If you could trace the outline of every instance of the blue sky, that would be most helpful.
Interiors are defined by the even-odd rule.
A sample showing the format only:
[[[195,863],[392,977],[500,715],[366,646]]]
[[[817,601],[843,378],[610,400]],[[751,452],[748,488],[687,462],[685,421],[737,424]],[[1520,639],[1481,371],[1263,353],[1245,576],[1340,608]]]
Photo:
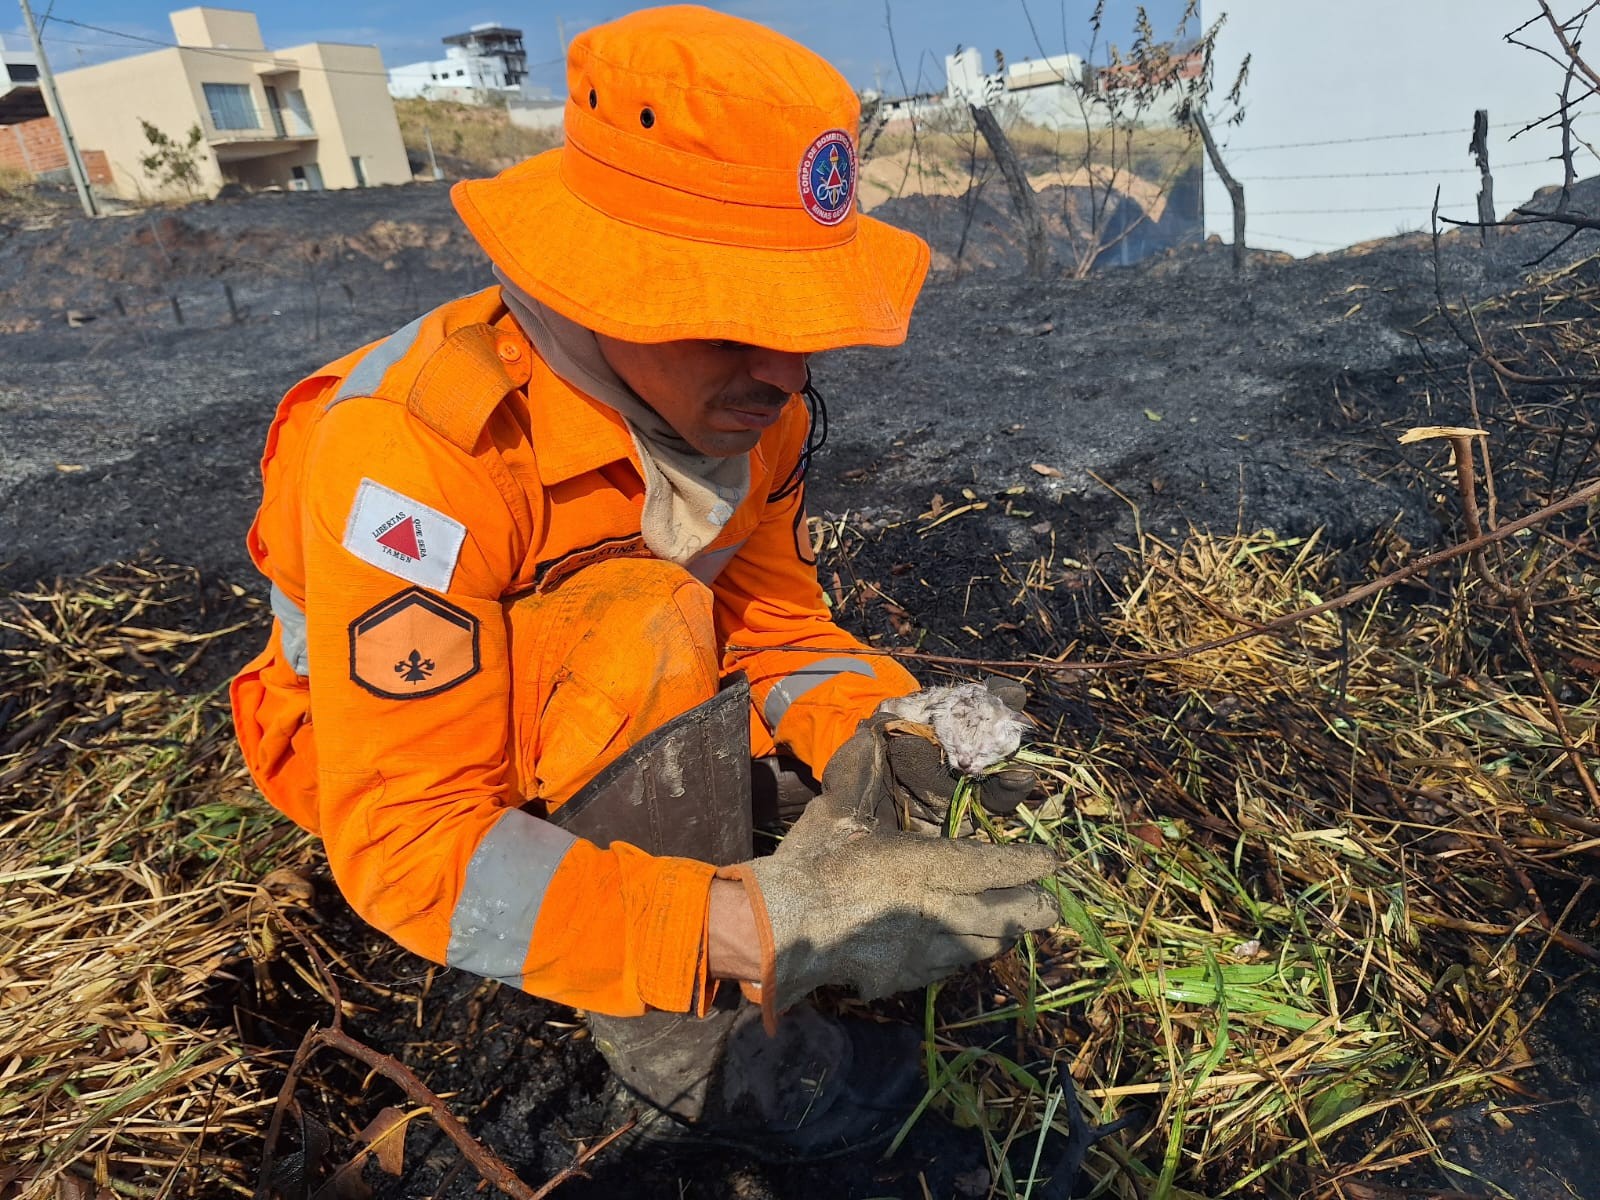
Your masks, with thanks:
[[[383,4],[355,0],[335,6],[324,0],[275,0],[255,5],[267,46],[285,46],[316,40],[377,44],[389,66],[441,56],[440,38],[487,20],[523,29],[534,81],[560,88],[558,21],[570,35],[636,7],[613,0],[558,0],[554,4],[522,0],[470,0],[457,6],[414,0]],[[899,61],[911,90],[943,90],[943,57],[960,45],[976,45],[987,58],[999,47],[1010,60],[1069,49],[1083,54],[1089,46],[1089,0],[1026,0],[1039,37],[1031,33],[1022,0],[1003,0],[984,6],[969,0],[890,0]],[[885,91],[899,91],[882,0],[722,0],[710,6],[768,24],[825,55],[860,88],[881,83]],[[32,0],[35,11],[165,42],[172,40],[167,11],[185,5],[179,0]],[[59,71],[151,48],[147,45],[50,20],[45,27],[46,50]],[[1104,36],[1125,46],[1130,42],[1134,0],[1108,0]],[[1160,32],[1170,31],[1182,9],[1181,0],[1147,0],[1146,5]],[[25,45],[18,10],[10,4],[0,31],[9,45]],[[221,7],[250,7],[240,0]]]

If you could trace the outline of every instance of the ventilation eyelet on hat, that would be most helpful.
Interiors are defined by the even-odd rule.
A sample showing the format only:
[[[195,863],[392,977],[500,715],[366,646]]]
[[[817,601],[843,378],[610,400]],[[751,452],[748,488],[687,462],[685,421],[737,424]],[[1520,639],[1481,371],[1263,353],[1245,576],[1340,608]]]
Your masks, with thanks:
[[[597,94],[594,88],[590,88],[588,95],[588,102],[591,109],[597,108]]]
[[[641,110],[640,117],[640,121],[642,126],[647,129],[651,128],[655,122],[655,116],[651,108],[646,107]]]

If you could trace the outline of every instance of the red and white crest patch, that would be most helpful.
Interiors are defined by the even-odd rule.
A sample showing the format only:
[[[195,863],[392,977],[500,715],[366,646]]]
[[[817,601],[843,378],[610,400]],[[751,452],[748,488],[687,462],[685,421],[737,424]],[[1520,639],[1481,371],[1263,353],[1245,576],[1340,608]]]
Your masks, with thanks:
[[[852,212],[857,180],[857,167],[854,146],[849,133],[836,128],[820,134],[807,149],[800,163],[798,177],[800,197],[805,211],[817,222],[830,226],[839,224]]]
[[[342,544],[344,548],[368,563],[409,582],[443,592],[448,590],[466,531],[462,522],[365,477],[358,488]]]

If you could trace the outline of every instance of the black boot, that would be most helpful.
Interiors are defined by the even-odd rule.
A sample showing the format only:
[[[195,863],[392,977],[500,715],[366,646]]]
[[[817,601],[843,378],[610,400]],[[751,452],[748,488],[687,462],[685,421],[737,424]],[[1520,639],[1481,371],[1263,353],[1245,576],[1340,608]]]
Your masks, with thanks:
[[[652,1014],[635,1020],[591,1016],[592,1036],[624,1089],[609,1103],[609,1115],[619,1124],[631,1110],[639,1115],[638,1131],[628,1141],[637,1148],[680,1152],[698,1144],[736,1147],[766,1162],[814,1161],[863,1150],[887,1141],[905,1120],[921,1093],[920,1038],[909,1028],[859,1019],[827,1017],[808,1005],[798,1005],[780,1018],[776,1036],[766,1034],[758,1008],[746,1004],[737,1009],[716,1011],[703,1020],[679,1014]]]

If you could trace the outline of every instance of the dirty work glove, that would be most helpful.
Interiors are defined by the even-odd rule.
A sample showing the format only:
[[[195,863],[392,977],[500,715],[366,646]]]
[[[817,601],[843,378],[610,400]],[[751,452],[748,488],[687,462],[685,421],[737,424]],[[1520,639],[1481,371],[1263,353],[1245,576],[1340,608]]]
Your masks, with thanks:
[[[991,676],[981,685],[969,683],[929,688],[882,702],[873,721],[884,715],[900,718],[885,729],[901,827],[924,833],[941,831],[960,775],[968,775],[977,781],[977,799],[985,812],[1006,816],[1017,809],[1039,782],[1036,773],[1025,767],[990,769],[1016,752],[1027,724],[1022,714],[1028,695],[1021,684]]]
[[[879,827],[873,811],[888,801],[891,786],[885,738],[868,723],[836,752],[824,774],[821,794],[806,809],[772,856],[720,870],[721,877],[744,880],[763,938],[763,980],[758,994],[770,1029],[777,1014],[822,984],[848,984],[867,1000],[927,984],[963,966],[1002,953],[1024,932],[1046,929],[1060,918],[1056,902],[1033,882],[1051,873],[1057,860],[1049,847],[932,839]]]

